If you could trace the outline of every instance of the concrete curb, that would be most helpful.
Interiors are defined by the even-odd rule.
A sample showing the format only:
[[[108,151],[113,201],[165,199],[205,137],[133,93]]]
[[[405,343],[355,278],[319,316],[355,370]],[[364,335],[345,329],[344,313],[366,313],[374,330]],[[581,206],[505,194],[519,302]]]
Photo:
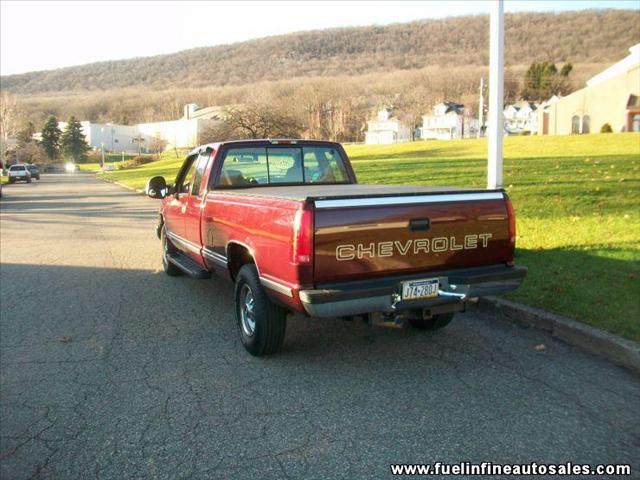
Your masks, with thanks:
[[[488,297],[480,299],[478,309],[491,311],[497,314],[502,318],[517,324],[544,331],[565,342],[602,357],[613,363],[627,368],[640,374],[640,344],[600,330],[580,322],[536,308],[510,301],[502,298]]]
[[[128,190],[133,191],[140,194],[144,194],[144,190],[134,188],[116,181],[111,180],[104,178],[100,176],[96,173],[95,176],[96,179],[119,186]]]

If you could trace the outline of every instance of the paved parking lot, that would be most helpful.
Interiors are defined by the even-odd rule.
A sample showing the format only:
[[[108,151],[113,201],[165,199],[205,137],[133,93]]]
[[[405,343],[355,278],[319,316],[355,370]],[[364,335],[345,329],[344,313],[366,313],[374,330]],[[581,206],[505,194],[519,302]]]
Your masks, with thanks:
[[[232,286],[215,278],[205,281],[169,277],[160,271],[159,243],[154,232],[157,202],[81,174],[43,176],[42,182],[6,186],[1,204],[0,329],[0,479],[255,478],[379,478],[389,476],[390,462],[540,462],[629,463],[640,473],[640,382],[637,376],[540,334],[476,312],[459,315],[448,329],[433,335],[411,330],[372,329],[362,323],[290,317],[283,353],[268,359],[251,358],[240,345],[232,315]],[[533,349],[544,342],[545,352]]]

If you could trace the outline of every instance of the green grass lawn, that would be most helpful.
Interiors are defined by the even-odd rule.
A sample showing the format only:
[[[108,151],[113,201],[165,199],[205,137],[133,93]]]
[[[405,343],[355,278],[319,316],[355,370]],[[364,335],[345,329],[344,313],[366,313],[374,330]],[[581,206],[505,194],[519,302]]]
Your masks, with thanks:
[[[572,317],[616,334],[640,341],[640,134],[596,134],[580,136],[510,137],[505,139],[504,185],[515,205],[518,223],[517,263],[529,266],[529,275],[521,288],[508,297],[515,300]],[[416,142],[385,146],[354,145],[346,147],[361,183],[441,185],[484,188],[486,184],[486,140]],[[142,189],[149,176],[162,175],[172,181],[182,161],[174,157],[134,169],[104,173],[104,177]]]
[[[99,171],[100,169],[100,164],[98,163],[82,163],[78,164],[81,171],[88,171],[90,172],[95,171]]]

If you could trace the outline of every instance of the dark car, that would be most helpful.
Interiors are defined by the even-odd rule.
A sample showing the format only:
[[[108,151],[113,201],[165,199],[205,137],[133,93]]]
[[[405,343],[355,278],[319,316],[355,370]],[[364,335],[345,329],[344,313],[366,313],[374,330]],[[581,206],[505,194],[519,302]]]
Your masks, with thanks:
[[[32,178],[37,179],[35,180],[40,180],[40,172],[36,165],[32,164],[27,164],[26,166],[30,173]]]

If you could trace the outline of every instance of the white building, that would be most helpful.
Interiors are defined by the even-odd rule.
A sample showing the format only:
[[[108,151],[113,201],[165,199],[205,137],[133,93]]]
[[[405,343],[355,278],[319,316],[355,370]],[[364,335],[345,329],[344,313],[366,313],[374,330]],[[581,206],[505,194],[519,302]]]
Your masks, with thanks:
[[[181,148],[194,147],[202,143],[201,138],[202,134],[209,128],[222,121],[224,117],[224,109],[220,107],[212,107],[200,108],[194,103],[185,105],[183,117],[177,120],[166,121],[137,124],[139,134],[143,139],[143,144],[149,145],[153,138],[161,138],[167,142],[167,149],[174,148]]]
[[[80,122],[87,142],[92,149],[114,152],[148,152],[154,138],[161,138],[167,142],[167,149],[174,148],[191,148],[203,143],[200,139],[204,131],[218,122],[222,121],[224,113],[222,107],[209,107],[200,109],[196,104],[192,103],[184,106],[184,116],[180,119],[176,120],[129,125],[123,125],[108,123],[96,123],[85,121]],[[67,122],[59,122],[59,127],[63,132],[66,128]]]
[[[109,123],[95,123],[87,121],[80,122],[87,143],[92,149],[99,150],[103,148],[108,151],[119,152],[129,152],[137,151],[138,147],[134,139],[138,136],[138,131],[136,126],[121,125]],[[58,126],[61,131],[65,130],[67,126],[67,122],[59,122]]]
[[[423,124],[421,130],[421,138],[426,140],[431,139],[447,140],[465,138],[465,126],[464,105],[451,102],[443,102],[434,106],[432,115],[427,115],[423,116]],[[476,133],[478,128],[476,119]]]
[[[390,110],[384,109],[378,112],[376,119],[367,122],[368,126],[365,136],[365,144],[391,144],[411,141],[412,139],[410,126],[396,117],[392,116]]]
[[[520,134],[524,131],[527,131],[531,133],[536,133],[538,128],[538,105],[527,101],[522,101],[507,106],[504,110],[504,128],[506,133],[510,135],[515,135]]]

